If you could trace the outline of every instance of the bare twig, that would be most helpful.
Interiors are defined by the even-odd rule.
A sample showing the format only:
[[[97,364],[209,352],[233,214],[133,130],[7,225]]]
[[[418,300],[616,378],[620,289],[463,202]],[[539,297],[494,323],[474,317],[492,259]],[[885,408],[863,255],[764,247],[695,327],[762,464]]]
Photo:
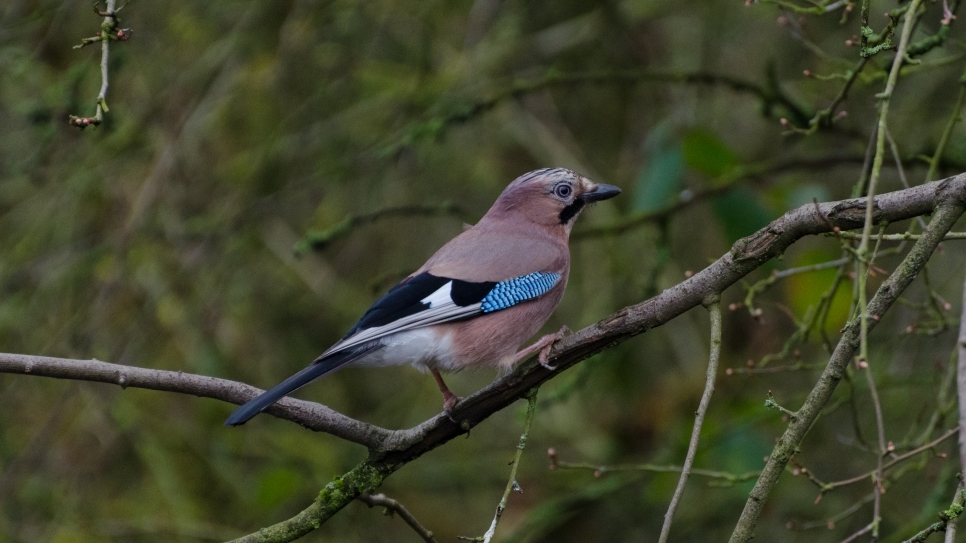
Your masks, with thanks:
[[[106,101],[108,86],[109,44],[111,40],[125,41],[130,38],[133,30],[126,28],[119,28],[119,20],[116,14],[124,7],[115,9],[116,0],[106,0],[106,10],[102,12],[95,5],[94,10],[98,15],[104,17],[100,31],[96,36],[84,39],[75,49],[79,49],[95,43],[101,43],[101,76],[102,80],[100,89],[95,102],[96,108],[94,117],[81,117],[70,114],[68,124],[82,129],[88,126],[97,126],[103,122],[104,116],[109,110]]]
[[[867,272],[870,264],[869,253],[869,245],[873,221],[873,212],[874,198],[884,158],[885,137],[887,128],[887,120],[892,96],[898,80],[900,70],[903,64],[913,27],[918,15],[918,10],[921,0],[912,0],[907,9],[895,61],[892,65],[885,89],[880,96],[882,100],[879,108],[878,127],[875,152],[868,188],[866,215],[860,243],[856,251],[859,269],[858,282],[858,306],[860,310],[860,345],[858,359],[868,361],[868,347],[869,313],[867,309]]]
[[[951,429],[939,437],[927,443],[901,454],[895,456],[890,461],[883,464],[881,470],[885,471],[896,465],[917,455],[933,448],[960,432],[959,427]],[[879,468],[873,470],[854,477],[829,483],[825,483],[813,478],[813,482],[819,487],[822,493],[841,487],[868,480],[878,474]]]
[[[706,303],[710,317],[711,324],[709,364],[708,364],[705,387],[695,415],[695,420],[687,453],[679,481],[664,518],[659,543],[667,543],[673,517],[684,491],[685,486],[690,474],[697,451],[701,428],[713,393],[720,355],[722,336],[720,298],[716,295]]]
[[[874,522],[865,525],[858,531],[842,540],[841,543],[851,543],[858,540],[859,538],[872,531],[876,527]]]
[[[458,539],[482,543],[491,543],[497,526],[508,503],[509,496],[512,491],[523,492],[516,479],[516,475],[528,438],[537,403],[537,390],[535,387],[527,396],[528,402],[523,431],[515,454],[511,464],[511,472],[506,486],[490,526],[483,536],[474,538],[460,537]]]
[[[294,251],[298,254],[305,254],[309,249],[322,250],[333,242],[350,234],[356,228],[392,217],[427,216],[451,216],[466,220],[468,214],[462,209],[449,201],[433,205],[413,205],[390,207],[365,214],[347,217],[339,223],[323,230],[315,230],[308,232],[304,238],[296,243]]]
[[[963,292],[963,306],[961,310],[960,326],[957,342],[957,385],[959,417],[958,426],[960,430],[959,443],[960,465],[961,472],[966,476],[966,281],[964,281]]]
[[[827,108],[819,111],[814,116],[809,122],[809,127],[804,129],[800,128],[793,128],[793,131],[807,134],[811,134],[819,130],[831,127],[836,121],[845,117],[846,113],[843,111],[836,116],[836,110],[841,103],[846,100],[847,96],[855,82],[858,78],[869,58],[862,57],[854,68],[847,71],[844,77],[846,81],[842,88]],[[811,76],[810,72],[806,75]]]
[[[788,461],[802,439],[830,398],[860,342],[860,333],[851,322],[846,328],[822,375],[808,396],[804,404],[796,413],[770,456],[762,473],[751,492],[730,540],[732,543],[747,542],[753,537],[757,521],[772,488],[776,483]],[[913,247],[900,265],[881,286],[865,310],[869,316],[869,329],[889,309],[926,263],[944,235],[960,217],[966,207],[966,201],[955,199],[942,199],[926,231]],[[873,221],[876,212],[873,208]]]
[[[384,507],[386,515],[398,514],[403,521],[408,525],[427,543],[436,543],[433,532],[422,526],[414,516],[400,503],[396,500],[389,498],[383,494],[374,494],[364,493],[356,498],[370,507]]]
[[[241,542],[289,542],[311,532],[363,492],[372,492],[384,479],[413,460],[463,434],[493,414],[527,395],[530,390],[599,352],[666,323],[731,286],[805,236],[829,232],[832,228],[853,229],[863,224],[864,198],[815,205],[809,204],[788,212],[761,230],[736,242],[731,250],[702,271],[646,301],[625,308],[557,342],[548,359],[555,369],[550,371],[537,363],[535,356],[519,365],[516,370],[464,399],[454,408],[453,419],[442,413],[411,429],[395,431],[382,430],[319,407],[326,415],[315,421],[315,428],[366,445],[370,450],[369,458],[325,487],[311,505],[294,517],[237,540]],[[892,223],[933,212],[931,227],[915,245],[906,261],[891,275],[872,302],[876,315],[886,310],[906,286],[966,204],[966,174],[875,197],[874,221]],[[129,386],[192,394],[240,404],[258,394],[259,389],[222,380],[101,363],[19,355],[0,355],[0,372],[105,382]],[[824,375],[820,387],[801,412],[803,422],[796,422],[786,440],[796,444],[841,378],[841,365],[855,350],[855,337],[849,331]],[[774,471],[785,452],[778,451],[758,484],[770,488],[777,478]],[[268,413],[278,416],[314,405],[289,399]],[[759,489],[754,492],[758,503],[763,504],[768,494]]]
[[[555,449],[548,449],[548,456],[551,460],[550,469],[575,470],[587,470],[592,471],[594,477],[599,477],[609,472],[642,472],[665,473],[682,473],[684,468],[680,466],[647,464],[601,465],[587,463],[558,461]],[[709,486],[729,486],[756,478],[761,473],[756,471],[737,474],[721,471],[696,468],[692,468],[689,474],[721,481]]]
[[[904,543],[925,543],[928,537],[932,534],[938,532],[946,532],[945,543],[954,543],[956,530],[956,520],[964,512],[964,489],[961,481],[956,487],[954,498],[949,508],[939,513],[940,520],[934,523],[903,542]]]
[[[872,482],[873,486],[874,504],[872,526],[872,537],[877,541],[879,534],[879,528],[881,521],[881,496],[884,491],[883,485],[884,471],[884,458],[889,452],[887,448],[882,410],[874,380],[868,362],[861,360],[857,363],[865,374],[874,409],[876,423],[878,443],[877,466]]]
[[[787,277],[803,273],[809,273],[826,269],[839,267],[850,262],[849,258],[844,257],[834,260],[800,267],[774,271],[766,278],[758,281],[749,287],[747,287],[747,292],[744,299],[744,304],[752,316],[756,316],[754,302],[754,298],[758,295],[762,293],[778,281]],[[835,236],[840,232],[834,232]]]
[[[960,89],[950,117],[945,127],[935,151],[929,162],[929,167],[925,181],[931,181],[935,179],[942,156],[944,153],[954,127],[960,121],[962,108],[966,99],[966,73],[960,78]]]
[[[464,123],[492,109],[501,102],[553,87],[578,84],[634,84],[648,82],[723,87],[741,93],[755,95],[763,104],[763,111],[770,112],[775,105],[781,107],[797,126],[805,127],[813,114],[790,98],[774,83],[764,85],[732,76],[707,72],[677,72],[654,70],[624,70],[620,71],[598,71],[563,73],[549,72],[537,78],[512,82],[505,88],[484,99],[468,103],[457,109],[427,117],[420,121],[411,123],[396,141],[386,146],[382,154],[393,155],[415,142],[439,137],[447,128]]]
[[[862,536],[874,530],[876,523],[873,522],[865,526],[859,530],[842,540],[840,543],[851,543],[857,540]]]
[[[851,506],[824,520],[812,521],[799,524],[794,522],[789,522],[786,526],[789,530],[804,531],[819,528],[824,528],[828,529],[833,527],[840,521],[850,516],[858,511],[866,504],[874,500],[874,493],[869,493]]]
[[[815,159],[798,159],[780,162],[737,167],[720,177],[712,187],[696,191],[688,190],[682,191],[677,200],[667,204],[665,207],[651,211],[635,213],[611,224],[582,228],[575,231],[571,237],[574,241],[610,235],[619,235],[643,225],[660,221],[672,216],[679,211],[695,203],[724,194],[745,181],[758,178],[764,178],[797,169],[820,169],[842,164],[861,164],[864,157],[854,156],[845,156],[841,157],[826,157]]]
[[[896,143],[887,127],[886,128],[886,138],[890,148],[901,184],[907,189],[911,186],[908,181],[899,151]],[[917,217],[917,221],[923,231],[926,227],[925,218]]]
[[[920,235],[906,232],[899,234],[872,234],[869,239],[885,241],[901,241],[916,240],[920,238]],[[943,236],[943,241],[958,240],[966,240],[966,232],[950,232]],[[853,232],[840,232],[836,236],[846,239],[861,239],[862,234]]]

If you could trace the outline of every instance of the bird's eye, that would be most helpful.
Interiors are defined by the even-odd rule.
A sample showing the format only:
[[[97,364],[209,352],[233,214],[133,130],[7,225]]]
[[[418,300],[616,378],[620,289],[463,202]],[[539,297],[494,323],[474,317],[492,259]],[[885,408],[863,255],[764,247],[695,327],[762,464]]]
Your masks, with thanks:
[[[554,187],[554,193],[558,198],[566,200],[572,195],[573,191],[572,187],[568,184],[562,183]]]

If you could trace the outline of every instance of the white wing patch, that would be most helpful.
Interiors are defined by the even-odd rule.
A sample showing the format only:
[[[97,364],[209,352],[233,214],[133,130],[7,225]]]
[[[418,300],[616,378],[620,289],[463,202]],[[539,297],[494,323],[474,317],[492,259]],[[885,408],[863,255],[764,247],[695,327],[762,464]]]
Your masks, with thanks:
[[[453,305],[451,294],[453,282],[449,281],[427,297],[422,299],[421,303],[429,305],[430,309],[439,307],[445,304]]]
[[[457,306],[450,297],[452,281],[448,283],[420,302],[429,304],[430,308],[394,321],[385,325],[364,329],[354,335],[335,344],[322,354],[319,358],[323,358],[333,353],[396,333],[459,319],[475,315],[481,314],[481,303],[477,303],[466,306]]]

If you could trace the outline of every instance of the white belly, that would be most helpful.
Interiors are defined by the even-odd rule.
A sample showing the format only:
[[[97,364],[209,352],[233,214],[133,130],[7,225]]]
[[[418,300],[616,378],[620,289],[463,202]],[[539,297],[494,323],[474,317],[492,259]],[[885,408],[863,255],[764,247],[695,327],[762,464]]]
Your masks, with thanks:
[[[352,366],[382,366],[411,364],[417,369],[423,372],[427,372],[434,367],[444,371],[458,368],[452,352],[450,335],[441,333],[432,328],[423,328],[394,334],[382,340],[384,345],[381,349],[351,363]]]

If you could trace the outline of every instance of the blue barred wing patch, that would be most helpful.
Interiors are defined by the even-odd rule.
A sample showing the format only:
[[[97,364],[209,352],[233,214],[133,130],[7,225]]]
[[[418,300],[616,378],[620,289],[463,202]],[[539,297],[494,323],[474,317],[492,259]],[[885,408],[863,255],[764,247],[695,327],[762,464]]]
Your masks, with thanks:
[[[547,292],[556,284],[560,277],[558,273],[542,272],[535,272],[523,276],[497,283],[481,301],[481,312],[488,313],[505,309],[520,303],[540,296]]]

